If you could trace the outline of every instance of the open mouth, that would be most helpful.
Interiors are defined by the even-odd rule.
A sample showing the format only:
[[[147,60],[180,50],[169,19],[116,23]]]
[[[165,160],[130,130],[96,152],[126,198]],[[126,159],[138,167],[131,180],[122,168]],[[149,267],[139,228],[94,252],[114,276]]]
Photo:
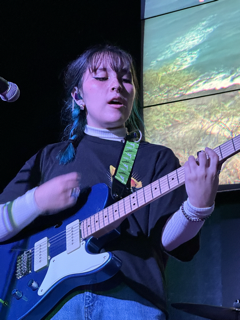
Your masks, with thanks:
[[[110,101],[109,104],[122,105],[123,104],[120,100],[116,100],[114,99]]]

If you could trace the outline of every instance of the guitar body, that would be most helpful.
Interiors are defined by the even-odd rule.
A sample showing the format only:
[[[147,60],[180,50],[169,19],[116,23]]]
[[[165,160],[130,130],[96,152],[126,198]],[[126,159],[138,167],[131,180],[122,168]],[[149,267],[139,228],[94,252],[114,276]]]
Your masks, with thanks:
[[[48,314],[68,293],[81,286],[105,281],[115,275],[121,267],[121,261],[111,253],[107,252],[99,253],[104,244],[120,233],[115,230],[97,239],[92,235],[103,234],[107,230],[112,230],[116,221],[121,222],[129,215],[184,184],[185,180],[184,167],[181,167],[105,208],[110,198],[108,188],[105,184],[98,184],[92,187],[90,192],[85,193],[82,189],[78,202],[80,210],[75,213],[68,209],[68,216],[64,216],[64,211],[56,216],[52,215],[35,219],[31,225],[13,239],[0,245],[0,320],[6,320],[34,319],[40,320]],[[233,155],[240,151],[240,134],[214,149],[219,158],[219,165]]]
[[[79,247],[69,253],[66,249],[66,227],[78,219],[82,220],[89,217],[105,207],[108,200],[109,193],[108,188],[105,184],[99,184],[92,187],[85,203],[77,213],[65,219],[59,227],[59,225],[47,228],[32,235],[24,239],[0,245],[0,259],[1,257],[0,270],[1,277],[0,284],[0,320],[6,320],[33,319],[40,320],[48,313],[70,292],[80,286],[97,283],[104,281],[115,275],[121,266],[121,261],[111,253],[108,252],[98,253],[105,242],[110,240],[107,236],[98,239],[91,237],[88,239],[81,239]],[[42,239],[52,239],[48,244],[47,265],[35,271],[35,267],[33,251],[35,244]],[[44,219],[48,219],[47,215]],[[29,268],[28,272],[25,271]]]

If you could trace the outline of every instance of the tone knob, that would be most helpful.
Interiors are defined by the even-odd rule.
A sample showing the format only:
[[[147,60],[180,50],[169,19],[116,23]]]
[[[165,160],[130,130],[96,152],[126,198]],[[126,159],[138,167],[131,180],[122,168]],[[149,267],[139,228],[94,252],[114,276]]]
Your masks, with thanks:
[[[34,291],[38,289],[39,287],[38,283],[36,281],[32,280],[31,279],[28,283],[28,286]]]

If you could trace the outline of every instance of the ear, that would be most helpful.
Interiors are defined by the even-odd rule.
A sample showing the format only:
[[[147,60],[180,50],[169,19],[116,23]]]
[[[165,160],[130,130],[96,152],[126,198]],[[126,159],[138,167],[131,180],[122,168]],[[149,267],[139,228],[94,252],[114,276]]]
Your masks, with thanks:
[[[71,93],[71,95],[73,99],[80,108],[82,110],[84,110],[85,104],[82,97],[81,96],[78,88],[76,87],[75,86]]]

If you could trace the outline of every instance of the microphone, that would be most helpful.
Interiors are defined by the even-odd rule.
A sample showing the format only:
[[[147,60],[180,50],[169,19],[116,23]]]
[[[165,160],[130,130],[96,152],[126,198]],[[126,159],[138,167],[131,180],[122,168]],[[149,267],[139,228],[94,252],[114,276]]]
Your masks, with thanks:
[[[20,95],[20,91],[18,87],[15,83],[9,82],[3,78],[1,76],[0,79],[0,97],[3,101],[10,102],[14,102],[18,99]]]

